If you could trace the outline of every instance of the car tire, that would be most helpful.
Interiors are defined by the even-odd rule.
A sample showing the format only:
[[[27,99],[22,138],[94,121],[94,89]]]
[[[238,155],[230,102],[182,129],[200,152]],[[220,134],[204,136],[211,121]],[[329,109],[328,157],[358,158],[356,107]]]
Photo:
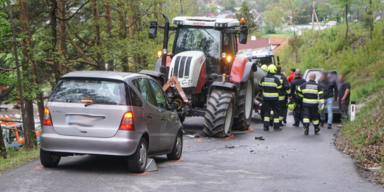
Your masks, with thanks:
[[[183,145],[183,135],[182,131],[179,131],[176,137],[175,143],[174,143],[172,152],[169,154],[167,154],[167,158],[170,160],[178,160],[180,159],[182,155]]]
[[[233,128],[233,130],[239,130],[244,131],[249,129],[251,122],[254,103],[254,82],[253,73],[250,73],[250,75],[248,81],[240,85],[239,98],[237,107],[238,117],[234,119]]]
[[[52,168],[57,167],[61,159],[61,156],[57,155],[54,153],[46,151],[40,148],[40,161],[43,166],[47,168]]]
[[[142,173],[145,171],[147,160],[148,153],[147,146],[147,142],[145,138],[141,138],[141,139],[134,154],[128,157],[128,168],[131,172],[136,173]]]

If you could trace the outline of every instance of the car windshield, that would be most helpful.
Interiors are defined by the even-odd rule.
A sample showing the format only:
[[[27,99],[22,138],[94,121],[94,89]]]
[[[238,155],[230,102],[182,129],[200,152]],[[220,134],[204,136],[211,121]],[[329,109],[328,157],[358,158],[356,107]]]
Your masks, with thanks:
[[[96,104],[123,105],[126,105],[125,87],[123,82],[107,80],[95,79],[63,79],[55,90],[51,98],[50,102],[80,103],[84,103],[84,102]]]
[[[206,57],[207,65],[212,66],[220,66],[220,47],[221,49],[220,38],[221,38],[220,31],[208,28],[180,28],[178,32],[178,36],[174,50],[175,55],[181,52],[188,51],[203,51]],[[214,71],[208,71],[209,74]]]
[[[305,78],[306,81],[310,80],[309,79],[309,74],[311,73],[315,73],[316,74],[316,78],[315,81],[318,82],[321,77],[322,73],[322,71],[317,71],[311,70],[310,72],[309,70]]]
[[[261,65],[265,64],[267,65],[274,64],[274,62],[273,57],[266,57],[262,58],[258,58],[256,62],[258,63],[256,64],[261,64]]]

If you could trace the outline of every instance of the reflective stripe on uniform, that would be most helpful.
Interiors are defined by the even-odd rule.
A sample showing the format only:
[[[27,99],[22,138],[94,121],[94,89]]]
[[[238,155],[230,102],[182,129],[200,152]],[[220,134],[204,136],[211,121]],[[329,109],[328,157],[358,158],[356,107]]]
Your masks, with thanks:
[[[318,104],[319,102],[319,100],[317,99],[310,99],[304,98],[303,101],[303,103],[308,104]]]
[[[285,96],[279,96],[279,101],[284,101],[285,100]]]
[[[282,121],[283,120],[283,116],[279,116],[279,120]]]
[[[303,118],[303,123],[309,123],[310,121],[310,119],[308,118]]]
[[[314,125],[318,125],[319,124],[319,120],[314,121],[312,122]]]
[[[274,123],[279,123],[279,118],[274,118]]]
[[[265,116],[264,119],[265,122],[269,122],[270,121],[270,117]]]
[[[319,91],[321,92],[318,92],[318,95],[323,94],[323,91]]]
[[[277,98],[278,97],[278,93],[270,93],[264,92],[263,95],[264,97],[271,98]]]
[[[303,89],[302,92],[304,94],[312,94],[310,93],[315,94],[319,94],[318,90],[312,89]]]
[[[286,91],[287,94],[291,94],[291,89],[287,90]]]
[[[277,84],[272,82],[263,82],[262,81],[261,86],[266,87],[277,87]]]
[[[281,89],[282,87],[282,85],[278,86],[277,85],[277,89]]]

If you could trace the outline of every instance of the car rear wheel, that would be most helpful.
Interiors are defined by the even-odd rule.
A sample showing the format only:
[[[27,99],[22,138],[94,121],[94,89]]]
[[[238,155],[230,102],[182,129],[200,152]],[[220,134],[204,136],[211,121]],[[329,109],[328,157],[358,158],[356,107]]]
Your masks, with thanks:
[[[42,165],[47,168],[52,168],[57,167],[61,159],[61,156],[55,154],[51,152],[46,151],[42,149],[40,149],[40,160]]]
[[[169,154],[167,154],[167,158],[170,160],[179,160],[181,158],[183,147],[183,135],[182,131],[179,131],[177,135],[176,140],[174,144],[172,152]]]
[[[147,148],[147,141],[143,138],[142,138],[134,154],[129,157],[128,158],[128,167],[131,172],[136,173],[142,173],[145,171],[147,160],[148,151]]]

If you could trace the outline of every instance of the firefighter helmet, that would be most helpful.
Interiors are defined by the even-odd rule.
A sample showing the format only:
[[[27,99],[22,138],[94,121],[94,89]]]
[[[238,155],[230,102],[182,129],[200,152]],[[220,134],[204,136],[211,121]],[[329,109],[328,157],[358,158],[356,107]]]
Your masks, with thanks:
[[[277,72],[277,69],[275,65],[272,64],[268,66],[268,72],[273,74]]]
[[[296,108],[296,104],[293,102],[289,102],[287,105],[288,109],[292,111]]]
[[[268,66],[265,64],[264,63],[261,67],[261,69],[267,72],[268,72]]]

